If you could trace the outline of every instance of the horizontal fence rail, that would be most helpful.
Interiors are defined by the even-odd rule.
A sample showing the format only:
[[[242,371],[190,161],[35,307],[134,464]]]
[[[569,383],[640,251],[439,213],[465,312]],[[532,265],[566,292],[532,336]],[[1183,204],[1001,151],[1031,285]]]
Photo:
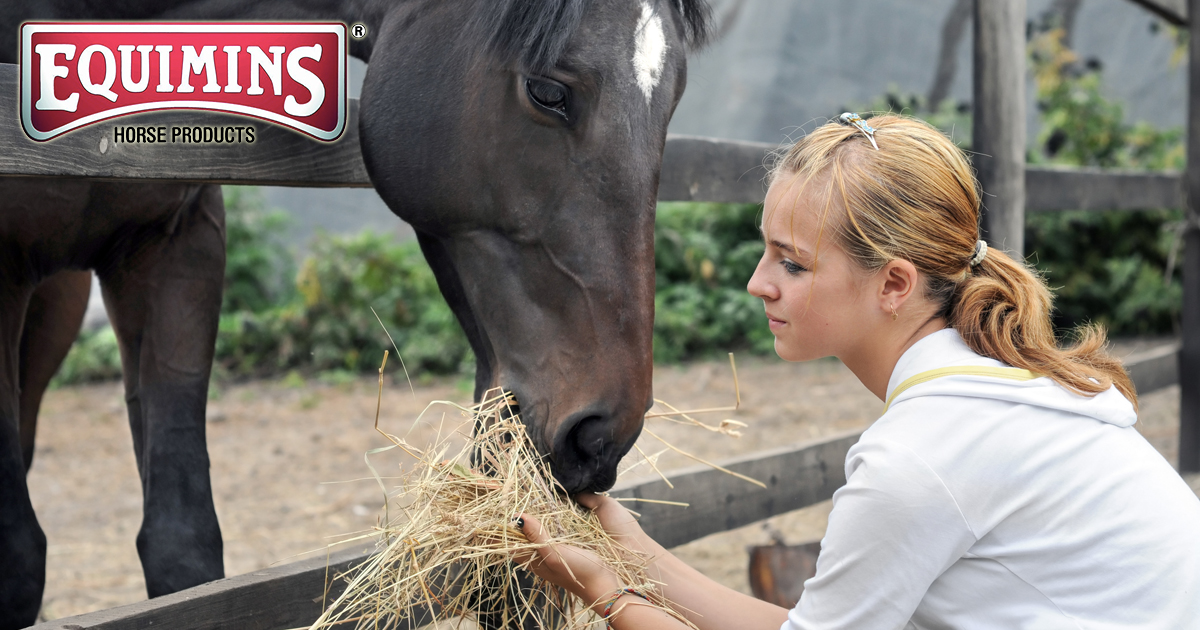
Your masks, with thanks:
[[[861,435],[857,430],[817,441],[752,454],[720,463],[723,467],[761,481],[768,486],[764,489],[706,466],[696,466],[668,474],[676,488],[671,489],[660,479],[641,480],[617,486],[611,493],[615,497],[688,502],[689,508],[652,503],[627,503],[641,514],[643,528],[668,549],[712,534],[736,528],[827,500],[844,482],[844,456]],[[40,624],[32,630],[134,630],[161,627],[177,630],[206,630],[229,627],[268,630],[307,626],[321,613],[323,603],[339,595],[345,582],[332,579],[326,592],[326,579],[346,570],[368,558],[360,548],[338,552],[329,557],[327,570],[324,556],[220,580],[152,600]],[[1124,362],[1140,395],[1177,383],[1178,343],[1170,343],[1129,356]]]
[[[616,487],[612,496],[670,500],[692,504],[690,508],[644,503],[630,506],[641,513],[643,526],[649,534],[667,546],[675,546],[714,533],[827,500],[845,482],[843,461],[849,448],[858,440],[859,432],[849,432],[822,440],[739,458],[722,464],[731,470],[764,481],[766,490],[707,467],[691,467],[670,475],[676,490],[669,489],[659,478]],[[36,625],[33,630],[136,630],[161,627],[176,630],[206,630],[220,628],[281,629],[310,624],[320,614],[322,603],[341,591],[332,589],[326,596],[326,559],[321,557],[213,582],[151,600]],[[353,550],[331,555],[329,577],[363,561],[367,556]]]
[[[0,116],[0,175],[19,176],[76,177],[110,180],[160,180],[309,187],[371,187],[358,144],[358,101],[352,100],[345,134],[335,142],[324,143],[276,125],[220,113],[201,111],[151,112],[97,123],[47,142],[35,142],[25,135],[16,116]],[[661,201],[687,201],[761,203],[765,197],[767,170],[778,147],[772,144],[670,135],[665,146],[658,197]],[[1180,174],[1046,167],[1026,168],[1027,207],[1028,211],[1181,208],[1183,201]],[[114,127],[159,126],[220,127],[254,125],[257,135],[253,143],[216,144],[164,143],[114,143]],[[17,72],[14,64],[0,64],[0,111],[17,113]]]

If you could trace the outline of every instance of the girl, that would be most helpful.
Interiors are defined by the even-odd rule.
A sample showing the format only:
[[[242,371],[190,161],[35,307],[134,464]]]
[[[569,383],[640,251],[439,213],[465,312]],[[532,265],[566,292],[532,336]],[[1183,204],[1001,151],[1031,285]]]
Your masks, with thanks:
[[[578,496],[626,546],[651,558],[650,571],[680,612],[701,629],[1092,628],[1200,628],[1200,500],[1135,429],[1137,396],[1119,361],[1105,354],[1103,330],[1085,327],[1072,347],[1057,346],[1050,321],[1051,295],[1040,276],[978,238],[980,196],[969,162],[944,135],[921,121],[888,114],[866,122],[848,113],[793,145],[771,175],[762,228],[767,248],[747,288],[763,302],[778,354],[789,362],[836,356],[883,402],[886,411],[847,454],[846,485],[837,491],[814,577],[791,612],[738,593],[709,580],[656,544],[614,500],[594,495]],[[543,547],[531,564],[534,572],[587,600],[619,630],[684,627],[679,621],[648,607],[588,554],[568,546]],[[535,516],[522,515],[524,533],[534,541],[545,540]]]

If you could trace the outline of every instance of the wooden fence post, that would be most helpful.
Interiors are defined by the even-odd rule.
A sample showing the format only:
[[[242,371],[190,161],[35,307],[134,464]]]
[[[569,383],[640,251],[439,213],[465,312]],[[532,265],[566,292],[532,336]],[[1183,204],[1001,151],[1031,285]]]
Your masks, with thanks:
[[[1003,250],[1018,259],[1024,256],[1025,153],[1026,129],[1024,108],[1025,86],[1026,0],[975,0],[973,100],[973,160],[984,193],[983,202],[982,231],[990,246]]]
[[[1188,113],[1186,187],[1187,225],[1184,242],[1185,252],[1183,268],[1182,348],[1179,359],[1180,410],[1179,467],[1180,472],[1200,472],[1200,370],[1200,226],[1197,222],[1200,215],[1200,20],[1191,19],[1189,25]],[[1188,0],[1188,16],[1200,15],[1200,0]]]

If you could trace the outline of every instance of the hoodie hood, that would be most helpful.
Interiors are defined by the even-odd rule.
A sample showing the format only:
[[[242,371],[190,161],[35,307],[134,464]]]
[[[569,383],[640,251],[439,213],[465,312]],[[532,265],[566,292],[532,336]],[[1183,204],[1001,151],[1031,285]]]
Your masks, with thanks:
[[[1132,405],[1114,386],[1093,396],[1084,396],[1071,391],[1047,377],[1019,380],[989,376],[950,374],[911,386],[897,395],[888,408],[890,410],[910,399],[923,396],[955,396],[991,399],[1046,408],[1085,416],[1120,427],[1133,426],[1138,419]],[[908,379],[930,370],[951,367],[1010,367],[1000,362],[977,354],[969,348],[955,329],[947,328],[926,336],[907,350],[898,361],[888,382],[887,397],[891,398],[893,391]]]

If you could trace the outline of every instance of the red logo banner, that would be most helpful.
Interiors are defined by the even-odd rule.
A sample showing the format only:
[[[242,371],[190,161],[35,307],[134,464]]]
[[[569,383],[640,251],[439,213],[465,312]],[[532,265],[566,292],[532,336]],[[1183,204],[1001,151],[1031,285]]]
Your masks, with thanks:
[[[29,23],[22,24],[20,55],[21,120],[24,130],[33,140],[44,141],[80,127],[127,114],[166,109],[214,110],[254,117],[289,127],[323,141],[333,141],[343,133],[347,114],[346,29],[342,23],[83,23]]]

